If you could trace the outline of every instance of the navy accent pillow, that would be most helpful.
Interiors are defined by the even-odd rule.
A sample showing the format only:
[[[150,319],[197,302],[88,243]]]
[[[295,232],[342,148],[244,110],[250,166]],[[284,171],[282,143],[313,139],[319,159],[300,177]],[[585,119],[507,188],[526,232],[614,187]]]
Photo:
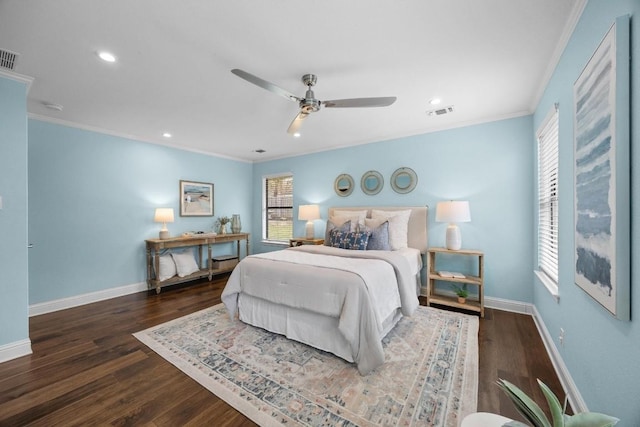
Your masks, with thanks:
[[[338,230],[348,234],[351,228],[351,221],[349,220],[342,224],[337,226],[329,220],[327,222],[325,234],[325,246],[331,246],[330,242],[331,234],[332,230]]]
[[[381,250],[390,251],[391,249],[389,242],[389,222],[385,221],[378,226],[374,228],[374,227],[365,226],[361,231],[369,232],[370,236],[367,245],[366,250]]]
[[[346,232],[335,229],[330,232],[330,246],[344,249],[357,250],[366,250],[370,234],[367,232]]]

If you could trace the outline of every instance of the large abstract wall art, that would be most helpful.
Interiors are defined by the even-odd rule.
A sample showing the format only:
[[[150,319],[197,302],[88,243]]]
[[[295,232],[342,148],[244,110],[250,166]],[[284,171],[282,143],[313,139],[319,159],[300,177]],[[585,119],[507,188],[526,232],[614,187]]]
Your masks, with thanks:
[[[625,320],[629,319],[630,258],[629,119],[629,17],[621,17],[610,29],[587,64],[574,85],[574,161],[575,191],[574,195],[575,243],[575,283],[615,316]]]

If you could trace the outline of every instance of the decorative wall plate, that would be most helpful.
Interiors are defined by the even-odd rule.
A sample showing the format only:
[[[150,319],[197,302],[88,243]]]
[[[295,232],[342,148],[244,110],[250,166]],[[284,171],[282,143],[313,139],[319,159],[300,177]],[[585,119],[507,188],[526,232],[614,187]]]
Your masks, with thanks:
[[[367,172],[362,176],[361,181],[361,188],[364,193],[368,195],[374,195],[380,192],[384,184],[384,180],[381,174],[376,171],[372,170]]]
[[[337,194],[342,197],[349,196],[352,192],[354,188],[354,181],[350,174],[340,174],[336,179],[334,183],[334,189]]]
[[[397,169],[391,176],[391,186],[395,192],[401,194],[405,194],[410,192],[416,187],[418,179],[415,171],[410,168],[406,167],[402,167]]]

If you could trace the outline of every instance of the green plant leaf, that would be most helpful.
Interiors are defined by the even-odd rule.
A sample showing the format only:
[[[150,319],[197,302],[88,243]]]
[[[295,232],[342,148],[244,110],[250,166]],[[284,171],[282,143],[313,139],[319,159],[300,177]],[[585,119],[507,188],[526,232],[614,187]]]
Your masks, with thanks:
[[[553,427],[610,427],[616,425],[620,419],[605,414],[593,412],[584,412],[571,416],[564,414],[566,407],[566,400],[563,408],[553,392],[542,381],[536,379],[546,399],[553,416]],[[520,389],[511,383],[502,379],[498,379],[497,384],[507,395],[511,400],[518,411],[525,419],[535,427],[552,427],[548,419],[540,407]],[[507,423],[505,425],[520,425]]]
[[[562,407],[559,401],[556,396],[547,385],[542,382],[541,380],[537,379],[537,381],[547,401],[551,414],[552,414],[553,424],[554,427],[562,427],[565,425],[564,418],[564,412]]]
[[[455,294],[460,297],[464,298],[468,297],[469,293],[465,283],[462,287],[456,284],[451,285],[453,289]]]
[[[504,391],[514,404],[519,413],[529,422],[535,427],[552,427],[543,410],[528,396],[523,391],[513,384],[500,378],[497,383],[500,388]]]
[[[614,426],[620,419],[604,414],[593,412],[583,412],[572,416],[565,415],[565,427],[607,427]]]

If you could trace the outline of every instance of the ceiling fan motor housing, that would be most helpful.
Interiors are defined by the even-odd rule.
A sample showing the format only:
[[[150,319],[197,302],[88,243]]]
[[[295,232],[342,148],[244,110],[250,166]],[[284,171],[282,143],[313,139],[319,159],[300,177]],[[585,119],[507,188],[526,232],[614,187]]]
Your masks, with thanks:
[[[317,81],[317,76],[314,74],[306,74],[302,76],[302,81],[305,85],[310,87],[315,85]]]
[[[319,111],[321,104],[321,102],[314,97],[313,91],[309,90],[306,92],[305,99],[301,99],[299,104],[302,111],[307,113]]]
[[[315,112],[319,110],[321,105],[321,102],[315,98],[314,92],[310,88],[315,85],[317,81],[317,76],[314,74],[306,74],[302,76],[302,82],[309,87],[307,91],[306,90],[305,98],[300,100],[299,106],[303,112],[308,113]]]

